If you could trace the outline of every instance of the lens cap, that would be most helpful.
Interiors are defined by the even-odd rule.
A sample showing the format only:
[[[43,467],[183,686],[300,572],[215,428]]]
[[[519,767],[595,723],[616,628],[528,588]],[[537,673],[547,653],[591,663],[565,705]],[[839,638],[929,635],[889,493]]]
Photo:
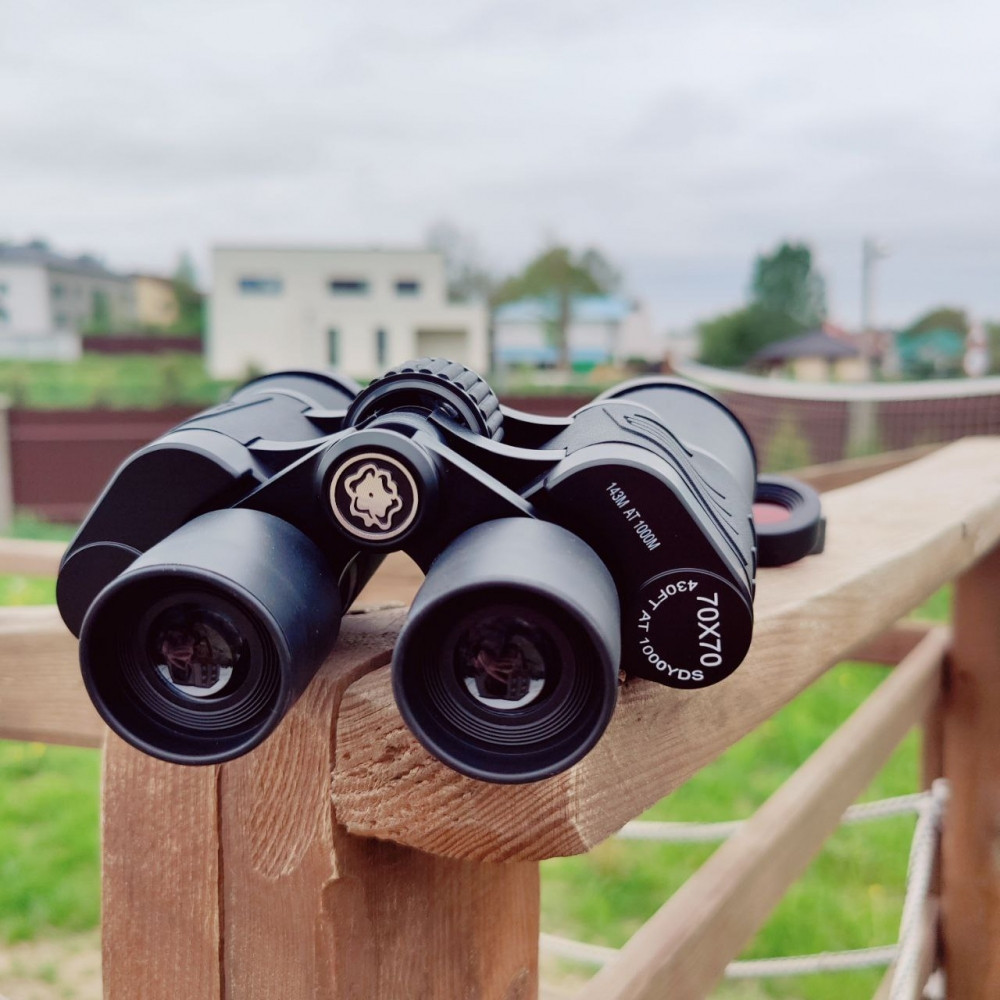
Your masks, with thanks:
[[[791,477],[775,475],[758,476],[753,505],[753,514],[758,546],[758,566],[774,567],[788,564],[811,554],[822,552],[825,540],[825,520],[822,515],[819,495],[813,488]]]

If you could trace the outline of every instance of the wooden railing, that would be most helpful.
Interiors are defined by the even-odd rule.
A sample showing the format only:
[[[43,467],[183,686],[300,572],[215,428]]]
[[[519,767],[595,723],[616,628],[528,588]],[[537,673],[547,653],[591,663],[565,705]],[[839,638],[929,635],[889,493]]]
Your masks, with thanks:
[[[387,666],[404,610],[389,607],[347,616],[337,648],[285,722],[258,750],[227,765],[190,768],[155,762],[104,732],[79,683],[74,644],[51,608],[5,609],[0,614],[0,736],[95,746],[104,741],[103,850],[105,995],[113,1000],[186,997],[219,1000],[532,998],[537,991],[540,859],[586,851],[667,794],[846,656],[899,663],[871,698],[661,909],[579,995],[587,1000],[704,997],[910,727],[925,723],[924,781],[943,774],[951,783],[937,892],[927,905],[924,964],[942,964],[953,1000],[1000,997],[1000,525],[1000,438],[969,439],[823,497],[829,533],[825,554],[759,575],[754,642],[745,664],[720,686],[697,692],[672,691],[640,680],[625,683],[612,724],[596,749],[568,773],[528,786],[493,786],[462,777],[431,758],[409,734],[393,704]],[[952,632],[896,622],[946,581],[956,579]],[[55,548],[27,542],[0,549],[0,572],[51,570]],[[389,566],[376,599],[405,592],[415,580],[403,561]]]

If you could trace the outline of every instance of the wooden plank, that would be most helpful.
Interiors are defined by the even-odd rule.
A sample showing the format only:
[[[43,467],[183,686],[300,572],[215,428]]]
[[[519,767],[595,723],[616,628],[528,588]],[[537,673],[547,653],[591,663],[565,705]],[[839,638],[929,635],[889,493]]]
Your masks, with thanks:
[[[537,864],[489,865],[436,858],[404,847],[351,837],[338,822],[329,798],[334,751],[331,736],[342,693],[353,679],[387,661],[403,610],[347,616],[336,652],[274,735],[254,752],[222,767],[219,797],[225,1000],[315,1000],[428,998],[485,997],[530,998],[536,996],[539,884]]]
[[[580,1000],[653,1000],[667,995],[673,1000],[700,1000],[722,976],[727,962],[739,952],[836,827],[845,809],[869,783],[912,725],[918,722],[939,692],[943,661],[949,640],[947,629],[931,632],[852,716],[804,763],[743,827],[722,846],[626,944],[615,961],[602,968],[580,993]]]
[[[852,660],[884,665],[896,665],[910,652],[914,649],[933,627],[931,623],[918,621],[903,620],[854,649],[845,651],[844,658]]]
[[[54,576],[58,573],[59,564],[66,547],[65,543],[48,541],[2,538],[0,542],[0,574],[17,574],[47,576]]]
[[[104,759],[102,812],[103,834],[102,958],[105,1000],[173,1000],[178,997],[222,1000],[220,936],[217,801],[217,767],[180,767],[147,757],[109,732]]]
[[[820,492],[827,492],[854,484],[884,473],[924,457],[941,448],[941,444],[936,443],[835,462],[819,464],[793,470],[789,474],[804,481]]]
[[[356,605],[381,604],[394,601],[409,605],[423,581],[423,573],[410,557],[401,552],[388,553],[374,576],[368,583],[359,596]]]
[[[394,705],[388,670],[376,671],[350,686],[338,719],[338,758],[333,790],[338,815],[353,833],[397,841],[433,853],[486,860],[533,859],[584,852],[656,802],[787,702],[848,651],[860,647],[989,550],[1000,538],[1000,438],[978,438],[956,443],[918,461],[823,497],[829,527],[826,553],[759,574],[754,643],[745,664],[722,684],[699,692],[674,691],[645,681],[629,681],[622,689],[615,717],[597,748],[569,772],[529,786],[493,786],[462,777],[430,757],[409,734]]]
[[[105,727],[87,696],[81,677],[77,654],[77,642],[62,622],[54,606],[37,607],[10,607],[0,609],[0,738],[26,740],[94,747],[102,745]]]
[[[984,1000],[1000,996],[1000,848],[1000,635],[998,601],[1000,595],[1000,547],[956,581],[953,617],[955,636],[944,703],[943,740],[943,771],[952,788],[943,828],[942,905],[943,942],[949,997],[953,1000]]]

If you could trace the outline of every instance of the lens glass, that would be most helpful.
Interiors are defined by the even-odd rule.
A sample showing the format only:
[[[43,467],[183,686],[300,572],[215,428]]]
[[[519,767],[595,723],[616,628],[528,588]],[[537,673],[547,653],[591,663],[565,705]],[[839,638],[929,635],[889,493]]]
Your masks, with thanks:
[[[490,611],[474,613],[457,627],[454,647],[454,664],[459,686],[478,703],[494,710],[509,711],[522,708],[535,702],[546,688],[558,675],[558,657],[548,637],[526,614],[519,614],[511,609],[499,613]]]
[[[159,676],[173,691],[192,698],[203,699],[223,696],[238,684],[245,668],[245,642],[234,622],[228,616],[195,603],[181,603],[169,607],[159,613],[152,622],[148,632],[148,653]]]

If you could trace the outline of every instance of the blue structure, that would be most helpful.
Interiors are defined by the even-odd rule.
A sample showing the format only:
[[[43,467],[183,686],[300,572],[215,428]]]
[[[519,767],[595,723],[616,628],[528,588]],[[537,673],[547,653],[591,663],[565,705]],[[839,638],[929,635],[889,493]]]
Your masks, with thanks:
[[[545,367],[556,365],[558,358],[556,331],[559,314],[559,301],[554,296],[519,300],[499,307],[494,313],[495,359],[501,365],[526,365]],[[568,332],[570,363],[575,368],[588,368],[613,361],[620,327],[636,308],[630,300],[617,296],[576,296],[571,299]]]

